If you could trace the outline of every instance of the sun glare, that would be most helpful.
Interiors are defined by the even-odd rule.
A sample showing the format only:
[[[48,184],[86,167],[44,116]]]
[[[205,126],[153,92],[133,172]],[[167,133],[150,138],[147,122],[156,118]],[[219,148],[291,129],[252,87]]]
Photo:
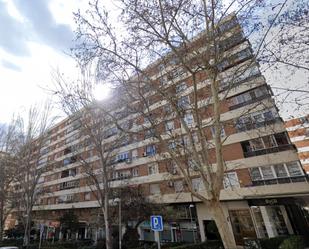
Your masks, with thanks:
[[[100,85],[96,85],[96,87],[94,89],[94,98],[99,101],[106,99],[109,97],[111,90],[110,86],[106,84],[98,84]]]

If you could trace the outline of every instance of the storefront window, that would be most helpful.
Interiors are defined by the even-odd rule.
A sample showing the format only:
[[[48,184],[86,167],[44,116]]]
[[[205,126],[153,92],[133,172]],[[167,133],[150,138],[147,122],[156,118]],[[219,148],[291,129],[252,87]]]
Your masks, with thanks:
[[[237,245],[243,245],[243,238],[248,237],[252,238],[256,238],[256,234],[253,222],[250,213],[249,209],[244,209],[242,210],[229,210],[230,217],[232,225],[233,231]]]

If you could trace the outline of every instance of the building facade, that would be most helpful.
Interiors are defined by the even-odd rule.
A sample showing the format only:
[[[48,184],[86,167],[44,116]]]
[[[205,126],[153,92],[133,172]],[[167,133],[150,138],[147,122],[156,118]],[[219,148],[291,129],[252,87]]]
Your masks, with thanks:
[[[309,189],[308,178],[301,165],[295,147],[291,142],[282,119],[279,115],[273,99],[271,90],[260,72],[258,63],[252,60],[253,56],[250,44],[244,37],[236,18],[231,18],[222,27],[222,32],[227,32],[220,46],[227,52],[227,58],[221,62],[220,86],[222,94],[227,93],[227,97],[222,104],[221,119],[224,123],[221,136],[225,138],[223,154],[227,169],[225,174],[224,187],[221,192],[220,198],[222,202],[237,244],[242,245],[244,237],[272,237],[291,234],[308,234],[308,220],[305,218],[309,201]],[[163,241],[190,241],[218,239],[212,218],[205,205],[184,190],[184,183],[176,169],[170,170],[167,166],[166,161],[159,157],[165,150],[158,144],[154,144],[150,134],[145,133],[138,136],[130,137],[123,144],[118,146],[113,164],[115,171],[111,177],[112,186],[116,188],[123,183],[142,186],[146,194],[152,201],[169,205],[177,215],[172,219],[166,220],[161,237]],[[37,222],[52,227],[59,227],[59,218],[64,211],[73,208],[79,218],[80,228],[76,236],[80,238],[93,238],[104,235],[102,228],[92,226],[98,219],[98,204],[92,191],[86,183],[84,170],[73,147],[82,143],[79,136],[80,122],[69,118],[59,123],[49,131],[49,138],[41,152],[40,168],[52,162],[56,166],[41,177],[40,184],[45,190],[34,209]],[[178,69],[176,65],[171,63],[165,70],[166,74],[173,72],[173,78],[167,77],[160,71],[158,64],[154,64],[151,77],[162,83],[166,89],[173,89],[180,105],[189,105],[192,100],[192,80],[186,72]],[[206,122],[209,115],[206,102],[209,85],[206,74],[202,72],[198,74],[199,82],[201,109],[201,116]],[[118,119],[128,123],[135,129],[149,122],[141,116],[120,115]],[[139,226],[140,238],[144,240],[154,240],[154,235],[149,226],[149,222],[145,221]],[[168,112],[168,107],[158,98],[149,96],[149,104],[153,110],[163,113]],[[182,128],[178,119],[170,119],[161,127],[162,134]],[[234,68],[246,65],[247,69],[238,76],[232,87],[228,86],[229,76]],[[107,142],[112,142],[118,131],[116,126],[107,127],[105,137]],[[192,181],[192,187],[202,193],[204,189],[200,179],[196,176]],[[89,146],[86,158],[95,162],[98,158]],[[205,131],[208,140],[212,141],[213,133],[212,127],[205,125]],[[194,124],[194,117],[187,112],[185,119],[187,124]]]
[[[299,158],[302,165],[306,173],[309,174],[309,116],[303,116],[305,117],[296,118],[286,121],[286,128],[290,137],[291,140],[295,145],[298,151]]]

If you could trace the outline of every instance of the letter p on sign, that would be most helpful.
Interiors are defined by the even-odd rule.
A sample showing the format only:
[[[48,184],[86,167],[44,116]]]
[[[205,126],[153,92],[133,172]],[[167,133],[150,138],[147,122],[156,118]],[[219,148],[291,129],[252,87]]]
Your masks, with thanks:
[[[163,221],[162,216],[151,216],[151,229],[154,231],[163,231]]]

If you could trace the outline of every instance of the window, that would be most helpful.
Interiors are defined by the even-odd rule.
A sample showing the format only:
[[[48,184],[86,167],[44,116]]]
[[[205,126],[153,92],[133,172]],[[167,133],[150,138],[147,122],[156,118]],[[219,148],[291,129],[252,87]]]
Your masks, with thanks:
[[[190,103],[190,100],[189,96],[183,96],[178,99],[178,103],[177,104],[179,108],[188,108]]]
[[[239,131],[243,131],[258,128],[264,125],[268,125],[264,123],[269,122],[275,120],[278,116],[278,114],[275,108],[270,108],[272,109],[266,109],[261,111],[255,112],[245,116],[240,117],[235,121],[236,129]]]
[[[155,145],[147,145],[146,148],[146,156],[152,156],[156,154],[156,150]]]
[[[44,155],[45,155],[49,152],[49,148],[45,148],[41,149],[40,153],[42,157]]]
[[[75,168],[67,170],[61,172],[61,178],[69,177],[70,176],[75,177],[77,172],[77,169]]]
[[[158,184],[150,184],[150,194],[160,194],[160,185]]]
[[[305,124],[309,122],[309,118],[307,117],[302,117],[299,119],[302,124]]]
[[[63,165],[65,166],[72,163],[74,162],[70,159],[72,158],[67,158],[63,160]]]
[[[291,163],[287,163],[286,165],[289,173],[291,177],[296,176],[302,176],[303,174],[303,172],[298,162],[289,162]]]
[[[134,159],[138,158],[138,150],[136,149],[135,148],[132,152],[132,159]]]
[[[272,135],[270,136],[266,136],[262,138],[264,145],[265,148],[268,148],[277,147],[277,144],[273,136]]]
[[[131,177],[131,171],[129,170],[125,170],[123,171],[119,171],[119,178],[122,179],[127,179]]]
[[[155,163],[148,165],[148,175],[151,175],[159,173],[158,172],[158,165]]]
[[[187,88],[187,86],[186,82],[182,82],[182,83],[176,85],[176,93],[179,93],[183,91]]]
[[[256,138],[258,139],[253,139],[249,141],[250,147],[250,151],[255,151],[264,149],[264,147],[263,140],[260,138]]]
[[[170,131],[174,130],[174,121],[167,121],[165,124],[165,129],[166,131]]]
[[[276,175],[278,178],[283,177],[288,177],[288,174],[284,165],[285,164],[276,164],[278,165],[274,165],[274,168]]]
[[[250,101],[252,99],[250,93],[248,92],[246,93],[244,93],[235,97],[234,100],[235,104],[240,104]]]
[[[173,150],[176,149],[177,146],[175,141],[170,141],[168,144],[168,148]]]
[[[271,166],[264,166],[262,167],[261,168],[261,169],[263,176],[264,179],[271,179],[275,178],[275,176]]]
[[[174,69],[170,72],[170,76],[173,78],[176,78],[182,76],[184,73],[185,75],[185,70],[183,68],[179,67]]]
[[[127,160],[128,158],[129,160],[129,152],[124,152],[117,155],[117,162],[122,162]]]
[[[163,71],[165,68],[166,67],[165,64],[160,64],[158,67],[159,72],[160,71]]]
[[[184,117],[184,122],[188,125],[186,126],[191,126],[193,124],[194,120],[193,115],[190,113],[186,113]]]
[[[281,145],[285,145],[289,144],[289,141],[286,133],[284,132],[282,133],[280,133],[274,134],[275,139],[279,147]]]
[[[73,202],[74,200],[74,195],[67,195],[66,197],[66,201],[69,202]]]
[[[259,168],[251,168],[250,171],[250,173],[252,181],[255,181],[262,180],[262,176]]]
[[[226,136],[225,131],[223,126],[222,125],[220,136],[221,138]],[[216,127],[212,126],[210,128],[211,130],[212,136],[214,139],[215,135],[215,128]]]
[[[195,171],[199,169],[199,167],[197,163],[192,159],[190,159],[189,158],[188,163],[189,168]]]
[[[205,187],[203,183],[201,178],[195,178],[193,179],[192,180],[192,187],[194,191],[201,191],[205,189]]]
[[[225,189],[229,189],[235,187],[240,187],[238,179],[237,174],[236,172],[227,172],[229,173],[225,173],[224,178],[224,187]]]
[[[251,50],[248,48],[245,49],[241,51],[235,55],[238,60],[242,60],[248,58],[251,54],[252,56]]]
[[[87,193],[85,193],[84,196],[84,200],[86,201],[90,201],[91,199],[91,193],[89,192]]]
[[[150,124],[150,117],[144,117],[144,124]]]
[[[294,161],[296,162],[292,162],[284,164],[279,164],[267,166],[258,167],[250,169],[251,180],[259,183],[254,183],[254,185],[269,184],[277,184],[295,182],[306,181],[306,179],[303,172],[301,167],[298,161]]]
[[[235,109],[245,105],[246,104],[252,103],[254,101],[263,97],[265,97],[269,96],[269,93],[267,87],[263,86],[257,88],[241,94],[233,97],[230,100],[230,109]]]
[[[166,85],[168,81],[167,76],[165,75],[159,78],[160,85],[162,86],[162,87]]]
[[[167,112],[167,114],[172,112],[172,108],[170,104],[165,104],[167,105],[164,105],[163,109],[166,114]]]
[[[256,99],[257,98],[261,97],[261,96],[269,94],[268,93],[268,91],[266,87],[258,87],[260,88],[256,88],[254,91]]]
[[[132,169],[132,173],[133,177],[138,177],[139,175],[139,171],[137,166],[136,168],[134,168]]]
[[[155,132],[154,129],[149,129],[145,131],[145,139],[150,138],[155,136]]]
[[[218,31],[222,32],[222,33],[226,31],[231,29],[238,24],[238,23],[236,18],[234,18],[230,20],[225,22],[218,27]]]
[[[252,121],[253,119],[255,123],[256,122],[260,123],[264,121],[264,117],[263,117],[262,113],[255,113],[253,114],[252,115]]]
[[[183,181],[181,180],[177,180],[179,181],[175,181],[174,184],[175,192],[178,193],[182,192],[184,188],[183,183]]]
[[[107,138],[117,134],[118,130],[117,127],[113,127],[105,131],[104,137]]]
[[[273,120],[276,116],[278,116],[277,112],[273,112],[275,111],[272,109],[270,110],[266,110],[263,114],[265,121]]]

